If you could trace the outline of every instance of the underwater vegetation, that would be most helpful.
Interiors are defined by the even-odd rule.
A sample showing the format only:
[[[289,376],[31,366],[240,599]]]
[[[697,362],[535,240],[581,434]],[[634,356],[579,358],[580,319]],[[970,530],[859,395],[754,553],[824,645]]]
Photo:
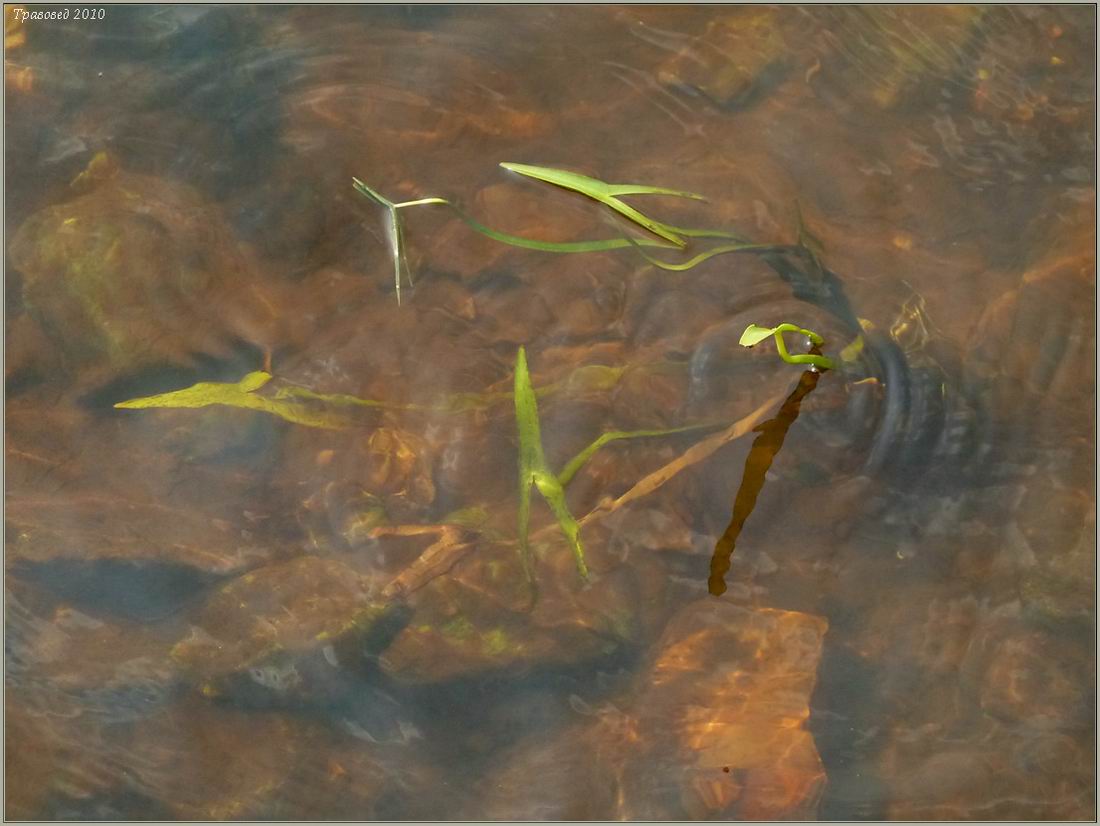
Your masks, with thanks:
[[[388,242],[393,261],[396,299],[400,304],[402,276],[413,284],[406,257],[403,223],[398,211],[416,206],[445,205],[473,230],[501,243],[550,253],[581,253],[633,248],[652,264],[668,271],[687,271],[713,256],[730,253],[774,254],[789,251],[785,246],[754,244],[736,234],[720,230],[679,227],[651,218],[620,199],[629,195],[660,195],[703,201],[705,197],[692,192],[638,184],[611,184],[566,170],[504,162],[504,169],[579,193],[603,205],[656,238],[626,236],[588,241],[552,242],[500,233],[477,221],[447,199],[432,196],[401,202],[391,201],[359,179],[352,179],[355,190],[387,211]],[[658,437],[719,427],[727,423],[708,422],[667,429],[605,432],[554,473],[546,459],[540,430],[537,396],[554,392],[571,381],[536,390],[531,383],[525,348],[520,346],[516,355],[512,397],[518,434],[519,469],[517,519],[517,548],[528,583],[534,587],[529,531],[532,486],[537,489],[552,511],[560,531],[572,551],[579,576],[587,581],[589,572],[580,535],[581,525],[569,510],[565,497],[565,487],[600,448],[617,440]],[[426,409],[455,414],[505,401],[507,393],[461,394],[433,406],[399,405],[342,394],[325,394],[294,385],[281,385],[271,394],[259,393],[273,381],[271,373],[256,370],[234,383],[202,382],[180,390],[116,403],[119,409],[234,407],[264,412],[295,424],[328,430],[365,426],[356,414],[368,408]],[[751,348],[772,337],[779,357],[789,364],[809,366],[814,377],[808,384],[805,378],[779,414],[783,427],[760,425],[765,432],[757,441],[772,445],[766,465],[742,491],[752,490],[752,502],[763,483],[763,475],[797,412],[800,399],[816,386],[818,370],[836,369],[837,362],[819,352],[825,341],[816,332],[786,321],[772,328],[750,324],[738,343]],[[689,239],[717,239],[724,241],[679,263],[654,259],[645,247],[687,251]],[[596,365],[584,365],[573,372],[594,385],[614,385],[623,371]],[[810,353],[791,354],[782,334],[794,332],[807,338]],[[728,532],[716,550],[715,565],[724,558],[726,569],[733,541]],[[816,252],[806,246],[800,220],[799,246],[821,269]],[[737,508],[743,522],[752,506]],[[861,343],[858,338],[845,349],[844,357]],[[722,593],[713,583],[720,573],[712,574],[712,593]]]

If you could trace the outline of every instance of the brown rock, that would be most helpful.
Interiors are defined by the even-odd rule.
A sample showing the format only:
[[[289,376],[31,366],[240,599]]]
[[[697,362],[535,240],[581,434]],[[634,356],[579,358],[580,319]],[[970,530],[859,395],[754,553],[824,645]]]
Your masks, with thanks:
[[[811,735],[805,728],[826,622],[819,617],[770,609],[751,610],[708,598],[689,606],[671,622],[658,646],[658,655],[636,705],[638,742],[632,749],[624,781],[627,818],[742,818],[758,820],[813,818],[825,781],[824,770]]]

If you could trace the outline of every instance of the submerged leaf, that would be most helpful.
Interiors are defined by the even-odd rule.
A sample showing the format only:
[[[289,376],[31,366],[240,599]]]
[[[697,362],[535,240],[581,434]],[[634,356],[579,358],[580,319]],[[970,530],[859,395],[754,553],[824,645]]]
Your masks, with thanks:
[[[272,376],[264,371],[256,371],[233,383],[201,382],[185,389],[119,402],[113,406],[120,409],[149,409],[153,408],[190,409],[218,405],[254,410],[278,416],[290,422],[323,429],[340,429],[357,426],[357,422],[350,412],[341,412],[340,406],[349,407],[349,400],[356,405],[376,406],[380,403],[340,395],[328,396],[297,388],[283,388],[273,396],[265,396],[255,393],[271,381]]]
[[[273,376],[263,371],[257,371],[248,374],[235,383],[200,382],[188,388],[117,403],[114,407],[125,409],[162,408],[198,408],[220,404],[226,404],[234,406],[255,406],[250,402],[241,405],[241,400],[249,394],[262,387],[270,381]]]
[[[533,581],[528,538],[530,507],[530,490],[537,474],[546,472],[539,425],[536,399],[531,385],[524,348],[520,346],[517,354],[514,381],[514,401],[517,426],[519,433],[519,488],[518,533],[520,554],[528,579]]]
[[[533,582],[528,536],[530,509],[530,488],[535,485],[554,513],[561,531],[572,548],[580,575],[587,580],[588,572],[579,535],[579,526],[569,511],[565,499],[563,486],[547,465],[542,447],[536,399],[530,380],[525,351],[521,345],[517,354],[514,387],[515,409],[520,441],[518,535],[521,558],[529,580]]]
[[[579,535],[579,526],[569,510],[565,500],[564,487],[552,473],[543,471],[535,474],[534,481],[540,493],[547,502],[554,514],[560,528],[569,543],[574,555],[576,564],[581,577],[587,580],[588,571]]]

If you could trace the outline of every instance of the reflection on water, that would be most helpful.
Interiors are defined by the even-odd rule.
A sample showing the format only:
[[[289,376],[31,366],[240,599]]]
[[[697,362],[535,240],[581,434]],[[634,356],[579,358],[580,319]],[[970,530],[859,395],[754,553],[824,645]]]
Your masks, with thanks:
[[[17,818],[1013,818],[1090,818],[1094,812],[1095,19],[1078,7],[465,7],[275,8],[109,7],[105,21],[7,21],[6,816]],[[703,192],[708,203],[648,200],[643,208],[675,225],[717,227],[769,244],[802,244],[822,267],[749,256],[718,256],[683,274],[657,270],[630,249],[560,256],[496,244],[442,210],[408,210],[404,229],[414,286],[397,306],[383,215],[350,187],[354,175],[397,201],[440,194],[498,231],[553,241],[616,237],[593,203],[498,170],[499,161],[558,166],[598,177]],[[567,486],[592,578],[585,586],[549,509],[533,508],[530,532],[540,596],[532,608],[516,548],[516,429],[511,375],[519,346],[527,350],[548,465],[560,468],[604,431],[666,430],[715,421],[727,428],[617,441],[598,451]],[[804,397],[737,539],[720,598],[707,592],[710,559],[743,481],[753,425],[773,417],[801,375],[767,348],[736,346],[746,325],[793,322],[822,334],[831,357],[859,334],[863,350]],[[293,388],[337,427],[313,427],[250,408],[115,410],[116,403],[271,368],[273,393]]]

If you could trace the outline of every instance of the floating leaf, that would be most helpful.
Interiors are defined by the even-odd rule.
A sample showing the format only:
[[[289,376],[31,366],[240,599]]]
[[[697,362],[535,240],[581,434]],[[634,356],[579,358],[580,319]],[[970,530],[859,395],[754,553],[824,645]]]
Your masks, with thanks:
[[[775,334],[775,328],[766,328],[753,324],[746,328],[739,341],[739,346],[752,347],[769,337]]]
[[[772,328],[765,328],[751,323],[743,333],[739,342],[740,346],[750,347],[754,346],[770,336],[774,337],[778,353],[784,361],[791,364],[812,365],[821,369],[834,369],[836,365],[832,359],[818,354],[803,354],[791,355],[787,349],[782,334],[786,332],[794,332],[806,336],[815,347],[823,344],[823,339],[817,334],[809,330],[790,323],[784,323]]]

